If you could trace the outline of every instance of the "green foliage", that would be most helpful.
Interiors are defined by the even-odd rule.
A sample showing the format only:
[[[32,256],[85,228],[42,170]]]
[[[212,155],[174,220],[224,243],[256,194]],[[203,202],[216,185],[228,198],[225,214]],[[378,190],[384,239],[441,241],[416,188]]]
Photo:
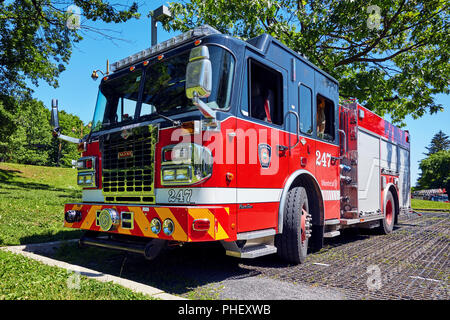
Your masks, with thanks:
[[[33,164],[41,164],[71,166],[71,160],[79,157],[76,145],[52,139],[49,121],[50,114],[43,104],[32,99],[30,84],[37,86],[42,79],[53,87],[58,87],[58,77],[70,60],[73,45],[82,40],[81,34],[87,31],[100,33],[105,37],[113,38],[99,30],[80,23],[80,28],[68,27],[69,18],[73,17],[73,12],[65,12],[71,4],[78,6],[83,19],[94,21],[99,20],[106,22],[120,23],[140,16],[137,12],[138,6],[134,1],[131,5],[113,4],[100,0],[76,0],[71,3],[57,2],[46,0],[15,0],[13,1],[0,1],[0,161],[6,161]],[[83,125],[78,117],[61,112],[60,119],[63,134],[80,138]],[[89,131],[84,129],[85,134]]]
[[[345,98],[357,98],[360,103],[382,115],[390,113],[394,122],[399,123],[410,113],[416,119],[427,112],[434,113],[443,110],[443,106],[436,103],[434,96],[439,93],[448,94],[450,69],[449,56],[449,36],[450,32],[448,0],[407,1],[403,0],[376,0],[365,3],[360,1],[342,0],[310,0],[306,1],[288,0],[277,1],[265,0],[193,0],[181,3],[171,2],[170,7],[173,18],[164,21],[164,27],[168,30],[176,30],[185,31],[198,25],[209,24],[224,33],[231,34],[246,40],[264,33],[270,34],[292,49],[305,55],[312,62],[340,81],[340,95]]]
[[[0,135],[2,138],[0,144],[0,159],[21,163],[43,165],[48,163],[48,155],[51,138],[49,120],[50,113],[41,102],[34,100],[25,100],[17,104],[17,109],[16,113],[8,122],[9,131]]]
[[[57,4],[49,0],[16,0],[6,2],[0,1],[0,94],[12,96],[23,95],[31,92],[28,83],[38,85],[39,80],[43,80],[53,87],[58,87],[58,77],[68,63],[72,52],[72,46],[82,39],[81,33],[87,28],[83,25],[79,28],[68,28],[67,23],[71,13],[65,12],[68,8],[63,3]],[[73,3],[81,8],[83,17],[93,21],[100,19],[106,22],[112,22],[119,23],[138,16],[136,2],[129,7],[121,5],[112,5],[100,0],[77,0]],[[123,7],[123,10],[116,10],[117,6]],[[89,31],[97,31],[89,27]]]
[[[421,174],[418,180],[418,185],[420,189],[426,189],[445,188],[449,196],[450,194],[450,150],[442,150],[432,154],[420,162],[419,167]]]
[[[437,134],[434,135],[429,146],[425,148],[429,151],[425,154],[428,156],[439,151],[444,150],[450,150],[450,140],[449,136],[445,134],[441,129]]]
[[[20,101],[14,101],[9,98],[3,102],[0,98],[0,116],[6,125],[0,129],[0,161],[6,161],[15,163],[69,167],[72,166],[71,161],[79,158],[80,154],[77,150],[77,145],[53,137],[51,133],[52,129],[50,125],[50,112],[41,101],[27,99]],[[59,115],[62,134],[78,138],[80,138],[89,132],[89,128],[82,123],[81,119],[77,116],[61,111]],[[2,106],[10,104],[14,103],[15,114],[7,112]]]

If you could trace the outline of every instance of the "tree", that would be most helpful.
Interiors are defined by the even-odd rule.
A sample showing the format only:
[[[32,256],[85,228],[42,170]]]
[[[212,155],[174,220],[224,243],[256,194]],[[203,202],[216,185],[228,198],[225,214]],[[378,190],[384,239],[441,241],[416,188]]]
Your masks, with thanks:
[[[433,113],[443,110],[443,106],[436,103],[434,96],[439,93],[449,94],[449,77],[450,73],[449,52],[450,16],[448,0],[409,1],[405,0],[376,0],[365,3],[360,1],[343,0],[192,0],[190,2],[170,3],[171,17],[162,22],[166,30],[177,30],[184,31],[199,25],[208,24],[222,32],[236,36],[246,40],[264,33],[270,34],[294,50],[303,54],[312,62],[340,81],[340,94],[342,98],[357,98],[360,103],[381,115],[389,113],[395,123],[400,124],[408,113],[417,118],[428,112]]]
[[[5,139],[0,141],[0,161],[5,161],[17,163],[37,165],[62,166],[68,167],[72,166],[71,161],[79,158],[80,154],[77,149],[77,145],[53,137],[51,133],[50,118],[50,110],[46,108],[43,102],[32,99],[27,100],[17,101],[16,112],[11,120],[11,127],[14,131],[4,135]],[[89,132],[89,128],[85,126],[79,117],[68,113],[63,110],[59,112],[60,127],[63,134],[77,138],[80,138]]]
[[[49,161],[49,152],[51,137],[51,129],[49,123],[50,112],[41,101],[33,100],[27,100],[20,103],[16,114],[13,120],[16,130],[0,143],[2,147],[0,153],[0,158],[3,157],[6,161],[26,164],[41,165],[46,165]]]
[[[58,87],[58,77],[68,63],[72,52],[73,44],[82,40],[81,34],[87,30],[101,32],[94,28],[81,24],[75,24],[70,20],[80,16],[70,12],[66,12],[67,8],[63,2],[56,2],[48,0],[16,0],[6,2],[0,1],[0,95],[13,96],[22,96],[30,93],[29,83],[38,85],[39,80],[45,80],[50,86]],[[70,3],[76,5],[85,19],[93,21],[99,20],[118,23],[140,16],[137,12],[138,7],[136,3],[126,6],[116,4],[112,5],[100,0],[75,0]],[[119,5],[124,10],[116,10]]]
[[[47,0],[16,0],[12,1],[0,1],[0,161],[36,162],[41,163],[46,155],[39,156],[44,150],[37,151],[33,149],[40,137],[44,139],[40,130],[49,126],[45,124],[30,123],[26,117],[40,121],[44,119],[27,107],[34,108],[36,113],[43,113],[40,103],[32,100],[30,84],[37,86],[40,80],[44,80],[53,87],[58,87],[58,77],[70,60],[73,45],[82,40],[82,34],[88,31],[97,32],[110,39],[114,38],[101,30],[88,26],[85,21],[81,21],[81,17],[87,21],[101,20],[105,22],[120,23],[139,16],[138,7],[135,2],[129,5],[111,4],[101,0],[74,0],[67,3]],[[79,12],[67,11],[72,7],[67,4],[75,6]],[[26,145],[31,150],[22,150]],[[11,154],[14,149],[15,155]],[[64,164],[68,161],[63,160]]]
[[[446,150],[450,150],[450,138],[441,130],[436,134],[434,135],[429,146],[425,148],[428,150],[428,153],[425,153],[425,155],[430,156],[430,155],[439,151]]]
[[[424,159],[420,162],[419,167],[421,171],[421,174],[418,180],[418,185],[419,189],[426,189],[445,188],[450,198],[450,150],[442,150],[432,154],[428,157]]]

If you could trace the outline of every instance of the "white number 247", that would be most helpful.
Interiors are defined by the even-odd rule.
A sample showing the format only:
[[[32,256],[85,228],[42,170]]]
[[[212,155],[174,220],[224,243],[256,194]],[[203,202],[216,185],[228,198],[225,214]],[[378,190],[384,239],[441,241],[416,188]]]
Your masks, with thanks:
[[[316,164],[317,166],[330,167],[331,158],[331,154],[325,152],[321,154],[322,153],[318,150],[316,150]]]

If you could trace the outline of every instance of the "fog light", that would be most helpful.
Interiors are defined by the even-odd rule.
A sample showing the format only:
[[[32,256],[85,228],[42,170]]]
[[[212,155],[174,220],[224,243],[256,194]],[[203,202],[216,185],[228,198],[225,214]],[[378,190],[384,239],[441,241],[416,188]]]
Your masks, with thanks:
[[[151,231],[156,234],[158,234],[161,230],[161,223],[159,219],[157,218],[153,218],[150,223]]]
[[[173,221],[170,219],[165,219],[163,223],[163,230],[166,235],[169,236],[173,234],[175,226],[174,225]]]
[[[65,212],[65,218],[66,222],[71,223],[78,222],[82,220],[82,214],[80,211],[74,210],[67,210],[69,211]]]

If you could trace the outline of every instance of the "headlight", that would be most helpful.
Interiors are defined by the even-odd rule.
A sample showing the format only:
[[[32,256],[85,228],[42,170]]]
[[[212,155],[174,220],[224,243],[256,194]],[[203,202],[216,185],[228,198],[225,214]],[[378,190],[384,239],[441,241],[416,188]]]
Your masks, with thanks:
[[[173,221],[170,219],[165,219],[163,223],[163,232],[168,236],[172,235],[174,231],[175,226],[174,225]]]
[[[163,178],[162,176],[163,181],[171,181],[175,180],[175,170],[171,169],[164,169],[163,172]]]
[[[77,184],[83,187],[96,187],[97,185],[96,178],[95,180],[96,174],[96,158],[91,156],[87,156],[89,157],[84,157],[80,158],[77,162],[78,173],[77,180]]]
[[[188,180],[190,178],[189,171],[190,167],[186,167],[184,168],[180,168],[176,169],[176,180]]]
[[[212,175],[213,163],[213,159],[211,151],[207,148],[196,144],[192,144],[180,143],[181,144],[167,146],[162,149],[161,180],[161,185],[188,185],[198,183],[208,179]]]

